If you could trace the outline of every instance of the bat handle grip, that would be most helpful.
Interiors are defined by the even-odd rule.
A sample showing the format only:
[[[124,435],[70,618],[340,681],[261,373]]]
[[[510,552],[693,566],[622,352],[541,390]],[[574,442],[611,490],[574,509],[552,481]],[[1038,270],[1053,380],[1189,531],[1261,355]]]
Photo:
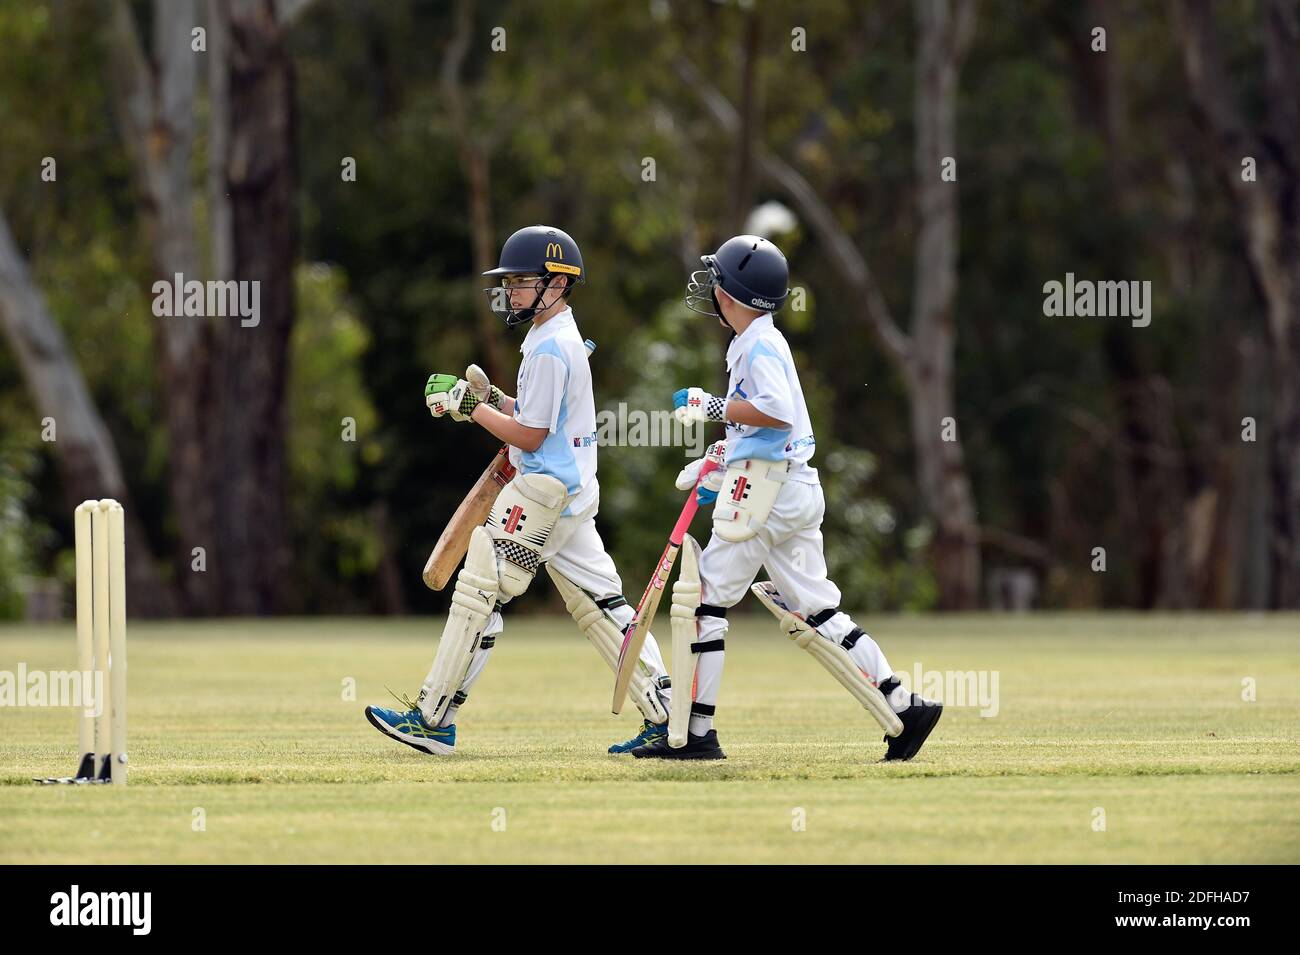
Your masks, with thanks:
[[[678,547],[682,544],[684,537],[698,510],[698,505],[697,491],[699,483],[706,475],[720,467],[715,461],[706,460],[699,473],[696,484],[691,490],[688,499],[670,536],[670,543]]]

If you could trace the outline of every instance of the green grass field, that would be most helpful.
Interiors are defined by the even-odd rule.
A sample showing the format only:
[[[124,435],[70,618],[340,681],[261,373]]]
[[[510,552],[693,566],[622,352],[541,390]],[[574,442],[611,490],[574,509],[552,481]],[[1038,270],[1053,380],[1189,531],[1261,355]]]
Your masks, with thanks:
[[[898,670],[991,670],[1000,678],[997,716],[950,706],[927,746],[911,764],[881,765],[881,732],[814,661],[779,635],[767,617],[738,617],[731,630],[718,724],[727,762],[673,765],[608,757],[604,747],[636,730],[634,706],[617,719],[607,713],[612,678],[567,618],[511,621],[460,720],[457,755],[429,758],[380,736],[361,715],[366,702],[390,703],[385,686],[414,695],[432,657],[437,621],[380,619],[132,624],[129,635],[131,782],[127,788],[34,786],[31,776],[66,775],[75,764],[75,710],[0,707],[0,862],[368,862],[876,862],[1300,863],[1300,616],[1213,615],[1146,617],[1037,615],[863,618]],[[76,664],[71,626],[0,626],[0,669],[69,669]],[[1243,701],[1243,680],[1250,678],[1256,699]]]

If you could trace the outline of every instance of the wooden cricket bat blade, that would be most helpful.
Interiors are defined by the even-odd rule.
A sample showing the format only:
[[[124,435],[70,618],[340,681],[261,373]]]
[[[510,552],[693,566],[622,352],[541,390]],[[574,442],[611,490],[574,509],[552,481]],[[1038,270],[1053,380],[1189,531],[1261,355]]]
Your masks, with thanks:
[[[620,652],[611,711],[616,715],[620,713],[635,669],[656,611],[680,549],[680,544],[669,543],[663,554],[652,578],[630,629],[626,634]]]
[[[692,487],[669,537],[669,542],[639,602],[633,622],[626,634],[620,651],[612,707],[613,714],[619,714],[649,629],[686,533],[697,512],[699,504],[697,492],[698,481],[719,465],[713,461],[706,461],[697,478],[696,487]]]
[[[427,561],[422,574],[425,584],[432,590],[441,590],[454,574],[467,551],[472,531],[488,519],[493,505],[501,490],[512,478],[515,470],[509,462],[507,447],[503,446],[473,486],[445,527]]]

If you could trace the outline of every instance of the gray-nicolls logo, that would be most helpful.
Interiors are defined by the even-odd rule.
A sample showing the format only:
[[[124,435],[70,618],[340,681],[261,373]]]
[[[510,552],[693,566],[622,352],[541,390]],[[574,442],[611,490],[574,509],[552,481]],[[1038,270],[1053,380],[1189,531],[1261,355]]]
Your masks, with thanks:
[[[68,892],[56,892],[51,897],[50,924],[56,926],[130,926],[134,935],[149,935],[151,928],[151,915],[152,893],[147,891],[117,892],[82,892],[77,884],[73,884]]]

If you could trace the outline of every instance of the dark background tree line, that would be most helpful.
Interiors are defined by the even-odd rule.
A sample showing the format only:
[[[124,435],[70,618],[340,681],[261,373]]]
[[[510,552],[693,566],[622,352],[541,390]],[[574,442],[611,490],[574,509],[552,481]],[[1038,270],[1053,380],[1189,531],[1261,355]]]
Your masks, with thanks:
[[[519,340],[485,310],[478,277],[513,228],[540,220],[564,225],[582,244],[591,280],[574,301],[580,327],[600,344],[593,362],[598,404],[653,408],[688,380],[721,384],[719,333],[684,313],[679,290],[699,256],[773,200],[794,213],[779,233],[805,306],[781,313],[812,401],[828,498],[828,557],[851,602],[872,607],[977,607],[1002,569],[1032,570],[1042,606],[1300,607],[1300,82],[1300,6],[1294,0],[1047,3],[555,3],[407,3],[70,0],[0,5],[0,330],[0,613],[16,614],[32,579],[67,577],[71,506],[85,497],[118,496],[132,517],[132,608],[141,613],[402,612],[442,606],[417,580],[427,546],[493,450],[489,435],[430,421],[416,401],[425,375],[476,360],[509,384]],[[631,591],[673,515],[681,449],[602,449],[602,521]],[[153,317],[150,287],[174,275],[261,281],[261,322]],[[1153,282],[1154,321],[1044,318],[1042,284],[1064,276]],[[57,181],[40,180],[43,158],[57,160]],[[957,159],[955,183],[938,176],[947,156]],[[1258,421],[1258,440],[1242,440],[1244,417]],[[57,440],[41,440],[44,418],[55,419]],[[1096,547],[1106,548],[1107,572],[1092,569]],[[806,52],[792,49],[793,29],[806,30]]]

